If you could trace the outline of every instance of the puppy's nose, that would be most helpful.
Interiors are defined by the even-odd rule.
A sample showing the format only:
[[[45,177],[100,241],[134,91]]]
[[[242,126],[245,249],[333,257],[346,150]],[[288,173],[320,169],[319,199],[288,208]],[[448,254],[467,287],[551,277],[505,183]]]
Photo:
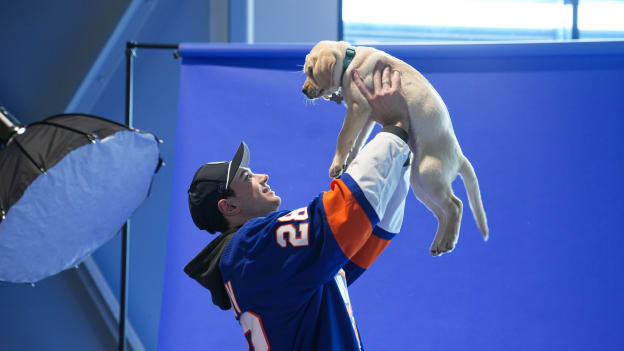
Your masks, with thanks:
[[[305,95],[306,97],[310,99],[312,98],[310,94],[310,92],[307,88],[303,88],[302,91]]]

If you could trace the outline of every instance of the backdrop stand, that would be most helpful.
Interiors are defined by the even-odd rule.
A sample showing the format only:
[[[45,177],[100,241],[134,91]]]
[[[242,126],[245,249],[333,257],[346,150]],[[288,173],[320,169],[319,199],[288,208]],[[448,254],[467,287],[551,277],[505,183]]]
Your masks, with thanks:
[[[127,42],[125,51],[126,55],[126,88],[125,111],[125,123],[129,128],[133,129],[133,64],[137,48],[174,50],[173,57],[179,59],[178,44],[151,44],[131,42]],[[119,328],[118,351],[126,351],[126,335],[125,331],[126,327],[126,322],[128,287],[129,243],[130,231],[130,219],[128,219],[122,229],[121,280],[120,303]]]

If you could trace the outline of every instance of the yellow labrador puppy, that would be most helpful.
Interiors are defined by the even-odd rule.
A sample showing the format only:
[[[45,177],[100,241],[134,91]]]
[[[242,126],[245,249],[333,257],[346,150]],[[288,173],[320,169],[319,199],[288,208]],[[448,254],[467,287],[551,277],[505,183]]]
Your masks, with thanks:
[[[406,63],[379,50],[368,47],[350,47],[347,42],[321,41],[307,54],[304,69],[307,77],[303,86],[303,93],[310,99],[321,97],[339,102],[343,99],[348,109],[338,138],[336,151],[329,173],[331,177],[338,177],[358,153],[369,136],[374,125],[370,117],[370,105],[352,80],[352,71],[356,70],[366,86],[373,87],[372,76],[376,65],[379,61],[400,72],[402,93],[408,105],[410,122],[409,131],[410,138],[409,145],[414,155],[410,181],[414,194],[438,219],[437,233],[430,248],[430,254],[437,256],[453,250],[458,239],[463,207],[461,200],[454,195],[451,184],[459,173],[464,181],[473,215],[486,242],[488,238],[488,225],[482,202],[477,178],[471,163],[463,154],[454,132],[447,108],[439,95],[430,83],[415,69]]]

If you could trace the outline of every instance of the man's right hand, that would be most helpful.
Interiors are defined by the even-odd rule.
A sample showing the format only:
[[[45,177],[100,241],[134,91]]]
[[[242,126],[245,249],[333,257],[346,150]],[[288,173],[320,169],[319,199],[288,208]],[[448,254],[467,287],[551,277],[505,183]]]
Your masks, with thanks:
[[[384,67],[382,63],[378,62],[375,67],[373,74],[373,91],[369,90],[365,85],[361,79],[358,72],[354,70],[352,76],[354,82],[368,102],[371,108],[371,118],[382,126],[393,125],[400,127],[407,131],[409,128],[409,111],[407,103],[401,93],[401,80],[399,71],[392,71],[388,65]]]

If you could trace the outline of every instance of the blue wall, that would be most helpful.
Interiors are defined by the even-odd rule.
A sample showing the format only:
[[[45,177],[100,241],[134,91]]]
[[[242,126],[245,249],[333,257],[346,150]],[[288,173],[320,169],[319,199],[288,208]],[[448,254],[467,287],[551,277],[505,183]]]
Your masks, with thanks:
[[[621,157],[624,103],[624,42],[572,43],[387,46],[381,48],[418,67],[437,89],[448,106],[461,147],[476,169],[490,226],[490,242],[483,243],[468,206],[464,207],[461,234],[456,251],[438,258],[429,257],[428,250],[438,222],[412,195],[408,197],[403,230],[373,267],[350,288],[357,323],[365,346],[372,350],[421,348],[435,350],[560,350],[620,350],[624,345],[618,335],[624,318],[624,310],[619,301],[624,292],[624,281],[617,278],[624,259],[619,253],[624,247],[616,217],[624,210],[622,202],[610,201],[624,196],[624,187],[611,179],[624,170],[624,161]],[[244,346],[242,333],[230,314],[212,306],[208,291],[182,273],[182,267],[213,238],[194,228],[187,210],[185,192],[196,168],[204,162],[228,159],[241,138],[251,147],[251,169],[270,174],[270,185],[284,200],[282,209],[299,208],[328,187],[327,171],[345,109],[330,102],[306,103],[299,90],[305,76],[296,70],[310,46],[235,48],[207,45],[192,58],[185,55],[187,91],[181,100],[176,153],[169,238],[159,347],[163,350],[234,349]],[[467,206],[468,202],[462,182],[456,181],[453,189]]]
[[[34,287],[24,284],[0,283],[0,346],[1,350],[81,350],[105,351],[115,349],[116,345],[105,325],[98,311],[92,302],[75,272],[71,269],[50,278],[44,279]]]
[[[24,123],[34,122],[50,115],[62,112],[85,74],[89,69],[126,8],[127,0],[113,0],[104,2],[64,1],[54,2],[37,2],[36,7],[32,2],[2,1],[0,5],[0,41],[4,51],[0,58],[0,102]],[[0,283],[0,350],[114,350],[115,343],[74,269],[62,273],[39,282],[35,287],[25,284]],[[0,177],[7,171],[0,168]]]
[[[128,0],[115,0],[89,3],[84,1],[66,0],[55,2],[37,2],[36,6],[32,2],[4,1],[0,2],[0,42],[4,48],[4,53],[0,58],[0,102],[24,123],[37,121],[45,117],[62,112],[126,9]]]

